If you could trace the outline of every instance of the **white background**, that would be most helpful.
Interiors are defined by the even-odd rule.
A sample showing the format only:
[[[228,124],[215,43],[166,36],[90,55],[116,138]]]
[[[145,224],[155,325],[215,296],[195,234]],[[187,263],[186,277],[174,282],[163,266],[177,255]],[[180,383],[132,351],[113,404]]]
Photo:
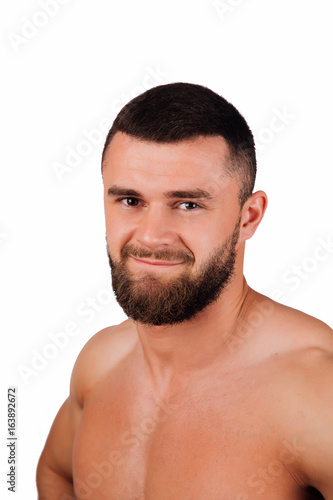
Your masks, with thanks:
[[[256,188],[265,190],[269,198],[268,211],[254,238],[247,245],[245,275],[251,287],[269,296],[280,295],[282,302],[313,315],[328,323],[332,322],[332,279],[333,249],[316,252],[319,242],[333,237],[331,218],[332,166],[332,6],[330,0],[315,2],[307,0],[233,0],[217,3],[211,0],[125,1],[80,0],[56,1],[19,0],[1,6],[1,126],[0,243],[2,360],[0,468],[1,498],[34,499],[36,464],[55,414],[67,395],[71,370],[79,351],[91,336],[103,327],[120,322],[125,317],[110,293],[110,275],[106,252],[100,164],[102,141],[95,132],[95,144],[87,144],[86,134],[99,128],[103,119],[112,120],[120,107],[146,87],[168,82],[183,81],[206,85],[233,103],[246,118],[258,141],[258,174]],[[15,496],[6,491],[7,454],[6,443],[6,395],[8,386],[18,387],[18,491]],[[76,157],[76,165],[59,175],[54,165],[66,165],[66,156],[74,150],[85,151]],[[67,345],[57,349],[49,336],[60,332]],[[75,323],[77,336],[70,337],[64,332],[69,323]],[[292,266],[299,266],[303,277],[295,280]],[[38,364],[35,354],[55,356]],[[38,369],[22,375],[22,368],[33,370],[33,359]],[[278,113],[285,115],[284,123],[273,118]],[[272,123],[279,123],[279,131],[270,130]],[[95,298],[98,312],[88,303]]]

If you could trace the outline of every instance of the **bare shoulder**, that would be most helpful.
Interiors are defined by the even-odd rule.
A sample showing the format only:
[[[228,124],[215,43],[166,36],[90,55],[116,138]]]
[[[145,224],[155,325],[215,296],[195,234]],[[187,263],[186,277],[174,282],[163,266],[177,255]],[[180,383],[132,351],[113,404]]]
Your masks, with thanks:
[[[260,335],[267,336],[268,332],[272,348],[281,353],[295,352],[299,350],[310,349],[333,352],[333,330],[324,322],[310,315],[293,308],[283,305],[259,293],[253,291],[253,296],[250,308],[250,325],[251,323],[251,313],[261,312],[262,320],[259,324]]]
[[[324,398],[327,393],[327,384],[332,385],[333,379],[333,331],[328,325],[316,318],[295,309],[276,303],[270,327],[272,328],[272,348],[271,353],[272,367],[276,367],[279,372],[279,377],[283,383],[284,399],[288,400],[288,394],[292,395],[296,404],[302,403],[304,410],[308,405],[305,401],[309,401],[309,410],[319,406],[314,404],[314,397]],[[295,393],[299,398],[295,399]]]
[[[81,351],[75,363],[71,379],[71,392],[75,394],[79,404],[82,408],[84,399],[88,392],[93,389],[96,383],[106,376],[108,372],[114,368],[119,363],[133,350],[138,341],[138,338],[133,323],[129,320],[127,320],[118,325],[105,328],[94,335],[85,345]]]
[[[309,415],[314,404],[313,398],[320,397],[324,400],[328,385],[333,388],[333,330],[326,324],[319,319],[287,306],[283,305],[255,292],[254,298],[250,311],[254,309],[261,309],[263,318],[257,332],[257,336],[253,336],[254,342],[252,343],[254,355],[251,359],[256,366],[262,366],[274,389],[272,393],[276,395],[281,408],[288,414],[288,409],[295,410],[294,404],[305,409],[309,401]]]

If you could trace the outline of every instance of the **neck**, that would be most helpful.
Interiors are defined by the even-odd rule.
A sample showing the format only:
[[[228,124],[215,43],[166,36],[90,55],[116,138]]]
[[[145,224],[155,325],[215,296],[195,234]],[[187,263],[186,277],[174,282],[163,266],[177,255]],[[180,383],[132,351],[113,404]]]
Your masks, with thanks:
[[[251,290],[248,286],[244,277],[240,276],[227,286],[218,300],[196,316],[193,320],[184,322],[180,324],[171,326],[149,326],[138,323],[135,324],[137,330],[143,355],[144,368],[155,387],[162,391],[172,386],[176,380],[181,381],[198,372],[208,370],[217,364],[228,363],[231,355],[227,345],[235,334],[238,322],[242,317],[243,311],[247,309],[245,302],[249,300]]]

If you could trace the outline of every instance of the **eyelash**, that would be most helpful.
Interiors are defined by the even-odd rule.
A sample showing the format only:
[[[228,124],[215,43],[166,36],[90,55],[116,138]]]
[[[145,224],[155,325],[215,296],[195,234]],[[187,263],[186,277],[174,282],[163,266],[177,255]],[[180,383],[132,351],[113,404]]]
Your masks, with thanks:
[[[179,202],[178,207],[183,204],[191,204],[196,205],[195,207],[184,211],[192,211],[203,208],[203,206],[198,204],[198,203],[191,201],[184,201],[180,203]],[[138,202],[140,202],[140,200],[134,197],[122,197],[124,198],[119,198],[115,201],[117,201],[117,203],[121,203],[125,200],[130,200]],[[125,204],[126,207],[131,208],[135,208],[138,206],[133,206]]]

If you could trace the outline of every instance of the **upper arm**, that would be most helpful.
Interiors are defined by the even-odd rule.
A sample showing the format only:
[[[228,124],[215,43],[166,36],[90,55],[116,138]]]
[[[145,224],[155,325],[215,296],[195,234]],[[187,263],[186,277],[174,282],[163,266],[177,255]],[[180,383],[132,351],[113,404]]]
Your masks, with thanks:
[[[37,478],[49,472],[54,473],[71,481],[72,475],[72,457],[73,445],[76,432],[80,419],[82,411],[85,391],[86,380],[85,378],[89,369],[89,355],[92,338],[83,348],[78,357],[73,368],[70,385],[70,394],[60,408],[53,422],[40,458],[37,470]]]
[[[83,407],[84,401],[88,393],[113,364],[119,359],[128,348],[127,345],[117,343],[117,349],[115,349],[115,336],[112,326],[102,330],[93,336],[82,349],[75,363],[71,377],[70,390],[70,394],[61,407],[56,416],[51,428],[38,465],[37,476],[47,470],[51,470],[61,476],[71,480],[72,476],[72,453],[74,440],[81,416]]]
[[[302,456],[300,466],[302,472],[306,478],[309,485],[314,487],[321,492],[326,500],[333,500],[333,355],[329,353],[318,355],[318,362],[315,370],[311,369],[311,372],[306,379],[308,386],[306,390],[306,397],[304,407],[306,417],[299,433],[299,440],[303,448]]]
[[[44,448],[39,461],[37,472],[37,476],[48,470],[50,470],[60,476],[70,480],[72,479],[72,450],[75,434],[77,421],[80,416],[80,408],[75,401],[71,394],[65,401],[59,410],[55,418],[46,441]]]

